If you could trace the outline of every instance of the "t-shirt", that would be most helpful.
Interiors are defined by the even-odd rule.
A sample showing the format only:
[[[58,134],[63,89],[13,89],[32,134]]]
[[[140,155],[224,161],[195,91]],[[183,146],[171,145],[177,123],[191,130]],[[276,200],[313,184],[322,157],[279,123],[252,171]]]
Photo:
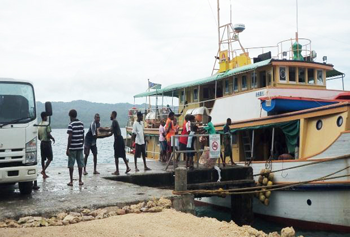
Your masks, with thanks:
[[[209,133],[207,134],[216,134],[216,131],[214,126],[212,122],[209,122],[206,127],[203,128]]]
[[[160,125],[159,130],[159,140],[160,142],[165,141],[165,138],[163,134],[165,133],[165,129],[164,126]]]
[[[90,127],[85,137],[85,144],[90,145],[96,145],[96,142],[97,138],[93,137],[97,135],[97,128],[101,127],[100,126],[100,123],[96,123],[94,120],[90,125]]]
[[[181,134],[182,135],[188,135],[189,131],[188,130],[187,122],[183,124],[183,128]],[[184,137],[180,137],[179,142],[183,144],[187,145],[188,137],[188,136]]]
[[[118,136],[121,136],[121,132],[119,124],[117,120],[113,120],[111,127],[111,128],[113,132],[115,140]]]
[[[231,135],[229,126],[226,124],[223,129],[224,135],[224,144],[227,145],[231,145]]]
[[[67,133],[70,134],[72,134],[71,144],[70,145],[69,150],[81,150],[83,149],[84,135],[84,126],[82,122],[80,120],[76,119],[70,123],[68,127]]]
[[[49,126],[40,126],[38,130],[38,137],[40,141],[50,141],[50,138],[48,137],[48,133],[52,132],[51,131],[51,127]],[[38,125],[48,125],[49,123],[47,121],[43,121]]]
[[[195,137],[193,136],[195,133],[196,132],[192,131],[189,133],[188,140],[186,146],[188,148],[193,148]]]
[[[135,121],[133,125],[133,128],[132,133],[136,135],[135,142],[136,144],[141,145],[145,144],[144,137],[144,130],[143,123],[144,122],[140,121],[141,122]]]
[[[168,118],[165,126],[165,131],[167,132],[166,136],[166,140],[169,142],[171,141],[171,137],[175,135],[175,128],[173,122],[170,118]],[[170,130],[169,128],[170,126]]]

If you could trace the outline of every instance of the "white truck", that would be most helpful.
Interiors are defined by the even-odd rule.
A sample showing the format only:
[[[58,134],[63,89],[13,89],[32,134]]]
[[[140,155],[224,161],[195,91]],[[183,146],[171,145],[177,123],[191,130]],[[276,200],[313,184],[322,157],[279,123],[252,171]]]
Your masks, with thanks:
[[[15,80],[4,78],[0,78],[0,185],[6,185],[18,183],[19,189],[21,194],[31,194],[34,182],[37,178],[37,140],[38,128],[36,114],[36,105],[34,89],[33,85],[29,82]],[[49,116],[52,116],[51,102],[45,102],[45,109]]]

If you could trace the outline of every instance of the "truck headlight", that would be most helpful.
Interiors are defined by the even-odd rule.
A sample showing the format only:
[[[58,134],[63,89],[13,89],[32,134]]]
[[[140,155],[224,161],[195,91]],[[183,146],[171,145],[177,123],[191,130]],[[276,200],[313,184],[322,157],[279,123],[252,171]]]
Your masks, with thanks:
[[[27,164],[36,164],[37,160],[37,138],[35,137],[27,143],[25,149],[26,149],[25,162]]]

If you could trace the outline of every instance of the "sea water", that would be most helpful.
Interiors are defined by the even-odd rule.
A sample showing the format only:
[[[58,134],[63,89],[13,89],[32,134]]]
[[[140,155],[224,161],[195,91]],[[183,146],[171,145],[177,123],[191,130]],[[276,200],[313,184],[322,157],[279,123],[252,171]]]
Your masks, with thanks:
[[[66,151],[68,138],[67,129],[52,129],[52,135],[56,140],[55,144],[52,144],[54,158],[50,166],[55,167],[67,167],[67,160]],[[113,136],[97,140],[98,156],[98,164],[114,164],[114,152],[113,148],[114,138]],[[230,221],[230,213],[218,210],[212,207],[208,206],[201,206],[196,208],[196,212],[197,216],[204,217],[204,216],[211,217],[215,218],[221,221]],[[260,218],[255,218],[254,222],[252,226],[257,229],[265,232],[266,233],[273,232],[275,231],[280,232],[282,228],[287,227],[270,222],[268,222]],[[330,232],[310,231],[303,231],[296,229],[297,234],[296,236],[302,235],[306,237],[343,237],[350,236],[350,234],[342,234]],[[91,154],[86,165],[93,166],[93,161],[92,156]],[[38,158],[38,165],[39,171],[41,167],[40,160],[40,148],[37,154],[39,154]],[[126,128],[121,128],[122,134],[124,138],[126,135]],[[87,130],[85,130],[86,135]]]

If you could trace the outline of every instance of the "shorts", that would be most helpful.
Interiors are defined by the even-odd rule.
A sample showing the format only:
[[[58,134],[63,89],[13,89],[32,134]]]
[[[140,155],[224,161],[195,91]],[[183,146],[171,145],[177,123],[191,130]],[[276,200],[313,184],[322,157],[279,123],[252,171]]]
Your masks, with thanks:
[[[92,153],[95,157],[97,154],[97,148],[96,144],[94,145],[89,145],[85,144],[84,147],[84,154],[88,156],[90,152],[90,149]]]
[[[160,147],[161,151],[166,151],[167,149],[167,142],[165,141],[160,141]]]
[[[79,168],[83,168],[85,165],[84,163],[83,150],[69,150],[68,164],[68,168],[73,168],[76,160]]]
[[[141,157],[142,154],[142,157],[146,157],[145,144],[139,145],[140,144],[135,144],[135,157],[138,158],[136,157]]]
[[[188,152],[187,155],[187,157],[191,158],[194,157],[195,153],[196,152]],[[192,148],[187,148],[188,151],[190,151],[194,150],[194,147],[190,147]]]
[[[119,158],[126,158],[125,148],[124,141],[123,137],[122,136],[118,136],[115,138],[114,145],[114,156],[116,159]]]
[[[41,158],[45,160],[47,159],[51,161],[53,160],[53,154],[52,150],[51,141],[41,141],[40,147],[41,151]]]
[[[167,150],[168,152],[172,152],[173,151],[173,147],[171,146],[171,142],[169,141],[167,141]]]
[[[225,145],[224,150],[224,156],[227,157],[227,156],[232,157],[232,146],[230,145]]]
[[[187,149],[187,144],[184,144],[180,142],[179,145],[179,150],[182,151],[186,151]]]

